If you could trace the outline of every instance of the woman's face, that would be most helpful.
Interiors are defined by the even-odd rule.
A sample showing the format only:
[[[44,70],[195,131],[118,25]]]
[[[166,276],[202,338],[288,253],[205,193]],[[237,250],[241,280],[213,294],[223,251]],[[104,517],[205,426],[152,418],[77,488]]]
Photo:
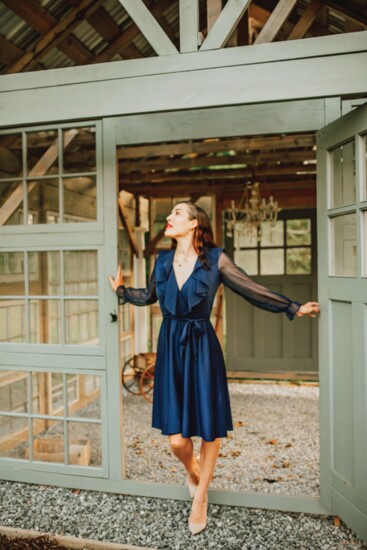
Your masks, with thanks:
[[[197,225],[197,219],[189,219],[189,209],[185,203],[178,203],[173,209],[171,213],[166,217],[167,223],[165,232],[165,236],[173,238],[182,237],[188,235]]]

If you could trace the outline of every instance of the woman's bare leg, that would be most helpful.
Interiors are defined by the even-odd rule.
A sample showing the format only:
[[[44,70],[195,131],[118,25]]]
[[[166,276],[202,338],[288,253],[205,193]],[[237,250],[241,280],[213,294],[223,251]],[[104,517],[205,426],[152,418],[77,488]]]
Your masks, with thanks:
[[[193,443],[191,438],[186,438],[179,434],[176,434],[168,436],[170,445],[172,450],[175,455],[184,465],[191,479],[193,484],[198,484],[200,475],[200,468],[196,460],[193,455]]]
[[[200,479],[198,487],[196,488],[190,517],[190,521],[193,523],[204,523],[206,520],[206,513],[207,495],[211,479],[214,471],[220,448],[220,438],[218,438],[213,441],[209,442],[202,440],[200,458]]]

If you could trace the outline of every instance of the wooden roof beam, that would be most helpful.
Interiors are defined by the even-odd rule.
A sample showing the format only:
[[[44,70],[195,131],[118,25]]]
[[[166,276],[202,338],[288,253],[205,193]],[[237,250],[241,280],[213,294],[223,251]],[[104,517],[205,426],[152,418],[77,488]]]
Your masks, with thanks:
[[[287,19],[289,15],[295,6],[298,0],[279,0],[277,5],[271,14],[255,41],[254,44],[267,43],[271,42],[275,39],[281,28]]]
[[[277,151],[270,153],[265,153],[242,155],[213,157],[201,156],[194,158],[183,159],[179,157],[171,158],[167,157],[156,160],[120,161],[119,168],[123,173],[136,172],[147,172],[151,170],[160,170],[176,168],[181,169],[188,169],[194,166],[206,167],[211,166],[217,166],[237,164],[243,164],[252,165],[270,163],[275,163],[279,161],[283,164],[285,163],[296,162],[300,163],[306,161],[316,160],[316,152],[311,149],[309,150]],[[78,159],[76,153],[75,155],[75,163]]]
[[[43,36],[31,50],[27,52],[6,71],[10,74],[20,72],[30,67],[31,63],[33,64],[37,62],[49,51],[54,47],[56,47],[83,21],[83,17],[88,17],[88,14],[93,12],[102,4],[103,0],[81,0],[79,6],[74,8]]]
[[[200,48],[200,51],[204,51],[221,48],[225,45],[250,4],[251,0],[229,0],[217,18],[214,24]]]
[[[107,61],[117,53],[122,53],[126,48],[130,46],[132,40],[140,34],[140,30],[134,22],[129,28],[124,31],[121,31],[114,41],[109,44],[106,48],[90,62],[94,64]],[[159,0],[151,9],[151,14],[157,17],[169,7],[172,5],[171,0]]]
[[[130,225],[127,214],[126,213],[122,198],[120,196],[118,199],[119,212],[119,216],[122,223],[127,232],[128,237],[130,245],[136,257],[139,257],[139,253],[138,248],[133,230],[133,229]]]
[[[149,183],[152,185],[159,185],[165,182],[178,182],[196,180],[194,181],[222,179],[234,179],[238,177],[246,179],[253,179],[255,174],[255,178],[260,177],[275,177],[281,175],[291,175],[296,177],[297,171],[303,174],[310,173],[312,174],[316,172],[316,166],[312,165],[303,165],[297,166],[293,165],[291,166],[264,166],[257,167],[254,171],[252,168],[225,170],[208,170],[173,173],[169,172],[135,174],[124,174],[123,180],[128,184],[135,184],[143,182]]]
[[[59,21],[46,10],[40,3],[35,0],[27,0],[27,2],[20,0],[4,0],[4,4],[12,11],[43,36],[52,29]],[[61,51],[78,64],[84,63],[86,59],[90,59],[92,54],[85,45],[80,42],[75,36],[70,35],[56,47]]]
[[[306,34],[314,22],[318,14],[323,7],[323,3],[319,0],[311,0],[305,11],[302,15],[297,23],[292,30],[289,36],[288,35],[288,40],[297,39],[303,38]]]
[[[242,154],[248,151],[258,150],[263,152],[268,149],[282,149],[306,147],[313,147],[315,143],[315,138],[314,134],[299,134],[295,135],[277,136],[249,138],[237,138],[223,139],[216,141],[204,141],[189,143],[147,144],[149,145],[119,147],[117,151],[117,158],[121,160],[128,159],[174,155],[182,155],[195,152],[201,154],[207,154],[211,152],[220,152],[232,150]]]
[[[142,0],[118,0],[138,27],[140,31],[158,55],[170,55],[179,53],[175,46],[171,41],[149,9],[145,5]]]
[[[199,16],[199,0],[179,0],[179,10],[180,32],[180,52],[182,53],[198,51]]]

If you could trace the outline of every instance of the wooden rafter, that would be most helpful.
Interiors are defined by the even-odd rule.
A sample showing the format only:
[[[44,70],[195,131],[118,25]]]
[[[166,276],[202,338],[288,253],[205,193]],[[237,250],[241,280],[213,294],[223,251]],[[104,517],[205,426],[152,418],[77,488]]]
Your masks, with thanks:
[[[152,47],[158,55],[166,55],[177,54],[178,52],[175,46],[161,27],[152,13],[145,5],[142,0],[118,0],[128,13]]]
[[[124,180],[126,184],[131,184],[145,182],[149,182],[153,185],[158,185],[164,182],[174,182],[210,180],[222,179],[245,178],[252,179],[254,175],[254,171],[251,167],[249,168],[222,170],[207,170],[180,172],[165,172],[124,174]],[[315,173],[316,169],[314,165],[293,165],[287,166],[281,165],[265,166],[257,166],[255,171],[256,177],[273,177],[291,175],[296,176],[297,172],[308,173]]]
[[[216,49],[223,47],[226,43],[240,20],[250,4],[251,0],[229,0],[217,18],[214,24],[199,50],[202,51]]]
[[[6,4],[8,8],[25,21],[33,28],[43,36],[57,25],[58,20],[53,16],[36,0],[27,0],[27,2],[20,0],[4,0],[3,4]],[[90,59],[92,54],[76,37],[70,34],[67,38],[60,42],[57,47],[61,51],[71,59],[78,64],[84,63],[86,59]]]
[[[36,178],[44,175],[53,164],[58,156],[58,140],[56,139],[47,150],[29,173],[29,176]],[[23,184],[20,183],[0,208],[0,226],[4,225],[11,216],[23,201]],[[71,129],[73,130],[68,130],[64,133],[63,144],[64,148],[67,148],[78,133],[78,130]],[[27,192],[30,193],[37,183],[36,181],[28,182]]]
[[[81,0],[79,6],[71,10],[49,31],[38,41],[31,51],[27,52],[8,69],[6,73],[14,73],[21,72],[40,60],[44,55],[54,47],[56,47],[81,23],[84,17],[88,17],[88,14],[93,12],[102,4],[103,0]]]
[[[303,38],[306,34],[314,22],[318,14],[323,7],[323,3],[319,0],[311,0],[310,4],[309,4],[297,23],[288,37],[288,40],[297,39]]]
[[[257,37],[254,43],[256,44],[272,42],[279,32],[282,26],[295,6],[298,0],[279,0],[278,4],[271,14],[260,33]]]
[[[151,170],[177,169],[188,169],[191,167],[197,167],[220,166],[234,164],[245,164],[253,166],[266,163],[276,163],[281,159],[282,163],[295,162],[301,163],[304,161],[308,161],[316,159],[316,155],[315,151],[309,150],[295,150],[291,151],[255,153],[244,155],[208,157],[204,156],[192,158],[170,157],[153,160],[126,161],[120,163],[120,168],[124,173],[135,172],[147,172]]]
[[[125,209],[122,198],[120,197],[118,198],[119,214],[120,218],[123,225],[127,232],[128,237],[130,244],[131,247],[136,257],[139,257],[139,253],[138,248],[133,230],[133,229],[130,225]]]
[[[211,152],[218,152],[234,150],[238,153],[243,153],[256,150],[263,151],[268,150],[307,147],[312,147],[315,143],[315,136],[312,134],[298,134],[296,135],[279,136],[244,138],[234,138],[217,140],[203,141],[192,143],[182,143],[152,144],[140,146],[129,146],[118,148],[117,153],[117,158],[122,160],[127,159],[173,155],[183,155],[190,153],[207,154]]]
[[[183,53],[197,51],[198,47],[199,17],[199,0],[179,0],[179,10],[180,32],[180,52]]]
[[[107,61],[117,53],[124,52],[125,48],[130,46],[132,40],[140,34],[140,30],[134,22],[128,29],[121,31],[119,35],[99,54],[92,60],[93,64],[99,63]],[[171,6],[171,0],[160,0],[152,7],[151,12],[156,18],[169,7]]]
[[[199,187],[196,183],[186,184],[188,183],[175,185],[169,184],[161,185],[154,188],[148,185],[128,186],[123,186],[125,190],[138,196],[151,197],[161,197],[184,196],[190,195],[198,191],[198,186],[202,195],[215,194],[224,194],[229,197],[233,194],[242,194],[244,187],[244,181],[240,180],[233,182],[224,182],[218,179],[218,181],[209,183],[201,182]],[[291,180],[288,182],[280,181],[268,182],[259,180],[261,184],[262,195],[267,196],[274,193],[274,191],[285,194],[294,195],[301,197],[308,194],[314,195],[316,191],[316,178],[308,180],[296,181]]]

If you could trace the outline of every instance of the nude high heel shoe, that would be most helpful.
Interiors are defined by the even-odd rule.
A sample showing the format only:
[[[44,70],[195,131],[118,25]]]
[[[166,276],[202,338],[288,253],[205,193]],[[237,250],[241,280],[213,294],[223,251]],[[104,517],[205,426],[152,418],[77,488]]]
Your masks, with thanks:
[[[190,522],[190,518],[188,521],[189,531],[194,535],[199,533],[204,530],[207,524],[207,520],[203,523],[196,523]],[[208,502],[208,501],[206,498],[206,506]]]
[[[195,490],[197,486],[193,483],[192,483],[190,478],[188,474],[186,481],[189,491],[191,499],[192,497],[193,499],[195,492]],[[200,456],[199,454],[196,458],[199,464],[200,464]]]

